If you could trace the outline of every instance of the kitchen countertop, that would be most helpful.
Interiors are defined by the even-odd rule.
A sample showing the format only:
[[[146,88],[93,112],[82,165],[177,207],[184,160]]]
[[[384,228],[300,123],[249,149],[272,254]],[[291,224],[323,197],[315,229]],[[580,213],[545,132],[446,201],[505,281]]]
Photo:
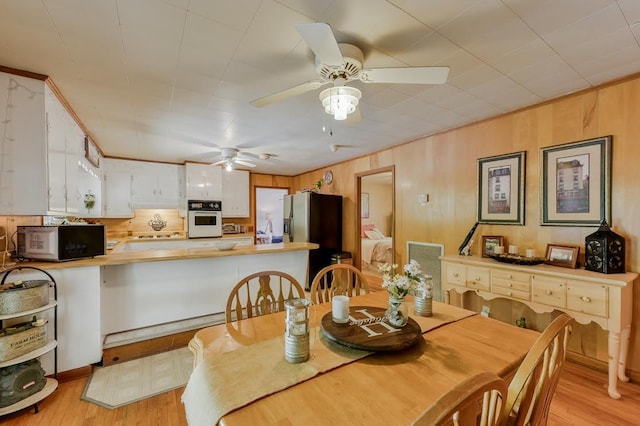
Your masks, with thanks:
[[[137,263],[192,259],[214,257],[222,257],[273,253],[316,249],[319,245],[312,243],[280,243],[274,244],[237,246],[231,250],[220,250],[216,248],[197,248],[162,250],[154,250],[133,252],[111,253],[93,258],[59,262],[19,262],[14,265],[7,265],[7,270],[16,266],[28,266],[40,268],[45,270],[94,266],[107,266]],[[179,238],[166,238],[164,239],[153,239],[150,241],[159,241]],[[141,239],[129,239],[124,241],[145,241]],[[230,234],[237,238],[242,234]]]

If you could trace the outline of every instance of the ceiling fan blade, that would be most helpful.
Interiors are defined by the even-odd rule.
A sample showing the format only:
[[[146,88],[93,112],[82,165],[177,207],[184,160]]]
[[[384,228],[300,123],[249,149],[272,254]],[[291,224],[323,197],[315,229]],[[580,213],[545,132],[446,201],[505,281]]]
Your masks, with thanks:
[[[263,107],[273,103],[287,99],[316,89],[328,83],[330,81],[324,81],[319,79],[317,80],[312,80],[284,90],[250,102],[255,107]]]
[[[449,74],[449,67],[443,66],[439,67],[417,67],[395,68],[386,68],[364,69],[359,73],[359,79],[366,83],[391,83],[414,84],[442,84],[446,82]]]
[[[256,165],[252,163],[246,161],[240,160],[236,158],[234,161],[235,163],[249,167],[256,167]]]
[[[302,24],[297,24],[296,27],[299,32],[319,61],[330,66],[340,66],[344,61],[342,54],[331,28],[327,23],[304,23]]]
[[[214,163],[211,164],[215,166],[216,165],[225,164],[226,162],[226,160],[222,160],[218,161]]]

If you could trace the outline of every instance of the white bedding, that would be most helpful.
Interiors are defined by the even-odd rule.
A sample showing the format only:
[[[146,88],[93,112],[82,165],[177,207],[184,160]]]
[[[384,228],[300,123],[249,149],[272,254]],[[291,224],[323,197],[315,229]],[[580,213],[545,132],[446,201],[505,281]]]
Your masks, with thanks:
[[[375,261],[380,262],[391,262],[392,237],[385,237],[383,238],[374,240],[366,238],[361,238],[361,257],[363,262],[370,264]]]

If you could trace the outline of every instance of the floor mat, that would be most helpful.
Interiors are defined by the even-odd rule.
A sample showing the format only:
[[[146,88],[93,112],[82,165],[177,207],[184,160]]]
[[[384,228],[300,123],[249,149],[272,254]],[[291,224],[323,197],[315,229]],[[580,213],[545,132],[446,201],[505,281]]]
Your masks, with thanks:
[[[112,409],[157,395],[185,385],[188,380],[193,368],[193,355],[187,347],[106,367],[99,367],[95,369],[85,388],[81,398],[106,408]]]

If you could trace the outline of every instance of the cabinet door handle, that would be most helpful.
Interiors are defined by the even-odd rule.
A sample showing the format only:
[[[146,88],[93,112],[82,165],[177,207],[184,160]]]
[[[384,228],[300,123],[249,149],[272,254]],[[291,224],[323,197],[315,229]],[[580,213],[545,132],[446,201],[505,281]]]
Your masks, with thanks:
[[[580,299],[584,302],[588,303],[592,301],[591,300],[589,297],[585,296],[581,296]]]
[[[513,278],[511,274],[509,274],[508,277],[508,279],[512,279]]]
[[[512,283],[509,283],[509,287],[512,288],[513,287]]]
[[[479,277],[475,277],[474,280],[477,281],[481,281],[481,278]]]
[[[552,295],[552,291],[550,290],[546,290],[545,293],[547,295]]]
[[[459,275],[456,271],[455,273],[454,271],[453,276],[457,278]]]

